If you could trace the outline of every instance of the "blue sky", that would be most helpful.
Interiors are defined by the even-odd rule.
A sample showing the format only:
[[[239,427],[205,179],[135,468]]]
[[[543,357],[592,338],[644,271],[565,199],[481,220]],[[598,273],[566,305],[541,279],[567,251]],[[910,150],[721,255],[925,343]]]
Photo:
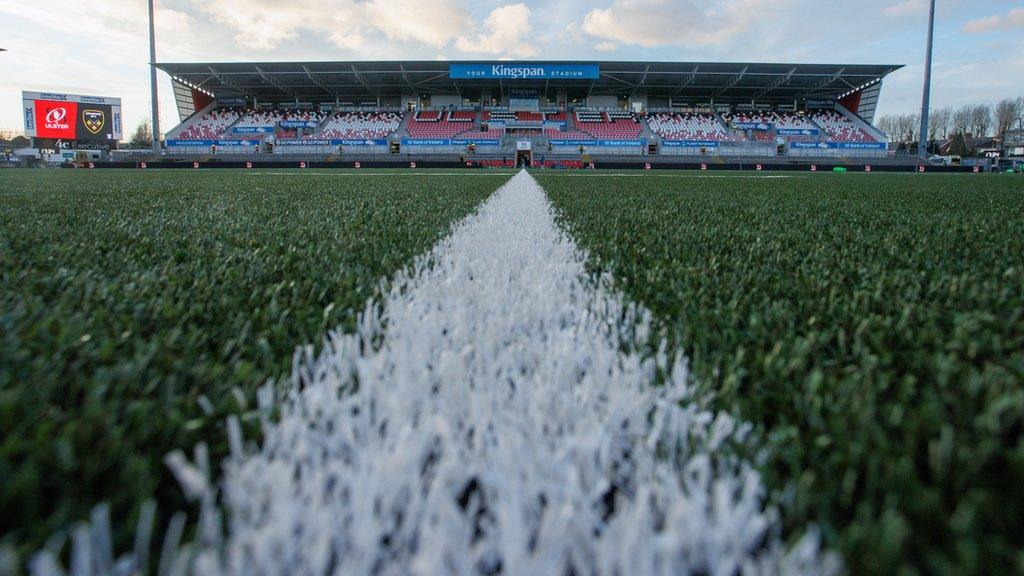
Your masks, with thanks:
[[[479,58],[488,59],[593,59],[679,61],[704,60],[771,62],[888,63],[908,64],[885,83],[878,113],[911,112],[920,105],[927,4],[925,0],[618,0],[534,2],[431,0],[158,0],[158,61],[212,61]],[[0,0],[0,46],[10,51],[0,54],[0,129],[21,129],[20,90],[62,91],[122,97],[128,129],[149,114],[146,0],[96,0],[92,2]],[[1024,95],[1024,4],[1019,0],[938,0],[933,99],[934,106],[996,101],[1004,97]],[[167,77],[161,73],[161,117],[166,129],[178,122]]]

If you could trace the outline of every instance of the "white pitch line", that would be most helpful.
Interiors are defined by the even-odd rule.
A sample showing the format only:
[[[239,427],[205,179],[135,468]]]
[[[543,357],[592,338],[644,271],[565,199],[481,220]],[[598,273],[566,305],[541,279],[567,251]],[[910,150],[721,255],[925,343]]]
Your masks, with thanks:
[[[650,313],[624,301],[607,276],[596,280],[585,270],[586,255],[558,228],[544,192],[526,171],[519,173],[408,270],[398,274],[381,306],[369,305],[354,334],[331,333],[320,356],[297,353],[290,391],[277,403],[278,419],[265,419],[263,446],[243,448],[237,421],[229,422],[232,455],[224,464],[221,498],[227,521],[223,531],[201,446],[193,467],[178,452],[167,458],[186,491],[204,502],[196,544],[161,561],[190,574],[527,575],[836,574],[841,566],[835,555],[821,550],[814,531],[787,550],[779,539],[779,513],[765,504],[766,491],[757,472],[728,448],[747,439],[749,426],[708,410],[687,384],[686,360],[660,352],[653,358],[641,354],[650,331]],[[269,384],[260,405],[271,406]]]

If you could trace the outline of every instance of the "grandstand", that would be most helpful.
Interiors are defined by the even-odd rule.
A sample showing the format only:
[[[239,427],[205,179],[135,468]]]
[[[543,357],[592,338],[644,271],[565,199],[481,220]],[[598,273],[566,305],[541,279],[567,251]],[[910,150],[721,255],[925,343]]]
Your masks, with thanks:
[[[587,153],[606,156],[648,154],[676,157],[681,155],[756,156],[883,156],[888,152],[885,136],[871,126],[883,79],[901,66],[869,65],[601,62],[514,63],[409,61],[405,62],[220,63],[158,64],[159,68],[170,74],[182,123],[167,134],[167,152],[173,154],[206,153],[210,148],[251,153],[250,141],[267,142],[274,154],[401,153],[408,155],[460,154],[467,151],[506,156],[524,150],[544,150],[554,155]]]

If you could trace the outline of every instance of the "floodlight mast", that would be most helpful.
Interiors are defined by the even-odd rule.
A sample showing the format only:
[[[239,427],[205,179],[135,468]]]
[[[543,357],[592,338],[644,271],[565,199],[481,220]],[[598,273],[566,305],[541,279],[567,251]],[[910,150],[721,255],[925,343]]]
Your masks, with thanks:
[[[149,20],[150,67],[152,116],[151,120],[152,134],[152,146],[155,153],[160,153],[160,135],[159,114],[157,74],[155,65],[156,61],[155,38],[154,7],[154,0],[148,0]]]
[[[935,6],[935,0],[930,0],[929,17],[925,63],[921,118],[918,152],[921,157],[927,158],[928,154],[928,139],[930,104],[930,91],[932,60],[934,24]]]

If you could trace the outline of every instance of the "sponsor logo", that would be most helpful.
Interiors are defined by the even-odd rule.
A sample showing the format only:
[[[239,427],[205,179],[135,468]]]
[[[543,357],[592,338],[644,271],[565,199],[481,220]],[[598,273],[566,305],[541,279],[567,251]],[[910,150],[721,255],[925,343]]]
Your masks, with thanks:
[[[597,79],[599,75],[598,65],[542,64],[533,63],[527,64],[516,64],[498,63],[496,64],[454,64],[450,66],[449,76],[453,78],[496,78],[519,79]]]
[[[55,106],[47,109],[44,119],[44,124],[45,128],[55,130],[67,130],[71,127],[67,121],[68,112],[66,108],[62,106]]]
[[[58,94],[44,93],[40,93],[39,98],[45,100],[64,101],[68,101],[68,94]]]
[[[82,111],[82,122],[84,127],[93,134],[99,133],[105,125],[105,116],[104,111],[87,109]]]
[[[80,96],[79,99],[80,102],[83,103],[106,104],[107,99],[104,97]]]
[[[25,107],[25,125],[27,130],[33,130],[35,126],[34,125],[34,108],[30,107]]]

